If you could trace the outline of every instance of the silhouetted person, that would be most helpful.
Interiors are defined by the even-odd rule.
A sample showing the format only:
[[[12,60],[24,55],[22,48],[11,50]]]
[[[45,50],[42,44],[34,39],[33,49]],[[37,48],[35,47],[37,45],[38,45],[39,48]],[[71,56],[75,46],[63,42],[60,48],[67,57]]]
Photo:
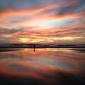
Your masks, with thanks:
[[[34,43],[34,53],[35,51],[36,45]]]

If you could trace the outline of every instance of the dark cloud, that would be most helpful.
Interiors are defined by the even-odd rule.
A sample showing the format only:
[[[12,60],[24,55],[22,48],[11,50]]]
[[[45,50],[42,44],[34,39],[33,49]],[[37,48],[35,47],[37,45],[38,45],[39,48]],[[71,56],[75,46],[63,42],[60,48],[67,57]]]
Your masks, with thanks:
[[[0,8],[1,10],[12,9],[21,9],[32,8],[36,7],[38,4],[37,3],[39,2],[36,0],[1,0],[0,3]],[[36,4],[37,4],[37,5],[36,5]]]
[[[47,4],[53,2],[57,1],[56,0],[52,0],[54,1],[50,0],[45,0],[47,1],[43,0],[45,1],[37,0],[0,0],[0,10],[13,9],[34,9]]]
[[[59,12],[58,13],[59,15],[72,14],[77,13],[79,9],[81,11],[83,9],[85,9],[85,8],[81,6],[84,5],[85,5],[85,1],[83,0],[64,0],[66,1],[63,6],[62,4],[59,10],[58,9]]]

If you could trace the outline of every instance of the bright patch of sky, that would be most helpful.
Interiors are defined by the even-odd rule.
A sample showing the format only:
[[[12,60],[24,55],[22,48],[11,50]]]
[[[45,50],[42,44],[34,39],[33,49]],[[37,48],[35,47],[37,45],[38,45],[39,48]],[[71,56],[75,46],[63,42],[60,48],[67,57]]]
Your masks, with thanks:
[[[42,28],[44,27],[47,28],[45,27],[49,28],[61,26],[65,24],[71,23],[72,22],[76,20],[73,19],[66,19],[62,20],[54,20],[45,22],[37,25],[37,26]]]

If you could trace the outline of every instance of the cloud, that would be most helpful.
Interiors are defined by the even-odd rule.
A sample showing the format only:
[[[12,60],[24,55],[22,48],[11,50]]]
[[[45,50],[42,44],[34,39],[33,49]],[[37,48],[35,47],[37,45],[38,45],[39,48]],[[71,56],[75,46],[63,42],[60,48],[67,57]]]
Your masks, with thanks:
[[[5,31],[9,30],[10,32],[11,33],[8,33],[16,38],[18,37],[16,36],[27,37],[29,36],[29,38],[34,40],[34,38],[36,42],[38,40],[40,42],[41,42],[45,39],[47,39],[47,41],[51,42],[53,37],[55,38],[56,37],[83,37],[81,38],[82,40],[85,35],[84,33],[85,29],[84,22],[85,22],[84,17],[85,14],[84,9],[84,1],[82,0],[50,0],[42,0],[44,1],[38,0],[24,0],[26,1],[9,0],[9,2],[7,3],[3,0],[2,3],[3,3],[2,5],[0,4],[2,10],[3,7],[8,9],[3,9],[0,14],[0,33],[4,34],[1,30],[3,29]],[[11,5],[12,6],[7,7],[4,7],[5,3],[7,5],[10,1]],[[27,5],[28,3],[29,7]],[[55,41],[54,41],[55,43],[57,42]],[[23,5],[25,4],[26,6]],[[80,41],[79,38],[78,40]],[[84,39],[83,41],[85,42]],[[48,40],[47,38],[48,36]]]

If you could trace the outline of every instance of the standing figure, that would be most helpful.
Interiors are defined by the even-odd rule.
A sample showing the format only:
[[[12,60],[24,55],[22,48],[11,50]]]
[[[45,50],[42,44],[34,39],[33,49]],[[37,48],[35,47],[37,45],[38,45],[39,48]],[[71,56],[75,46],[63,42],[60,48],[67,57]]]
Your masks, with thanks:
[[[36,45],[34,43],[34,53],[35,51]]]

